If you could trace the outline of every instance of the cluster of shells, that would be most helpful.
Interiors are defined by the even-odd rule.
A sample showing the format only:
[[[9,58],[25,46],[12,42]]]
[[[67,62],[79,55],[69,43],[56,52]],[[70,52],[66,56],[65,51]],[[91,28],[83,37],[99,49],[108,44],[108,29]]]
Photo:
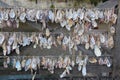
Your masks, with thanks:
[[[31,70],[31,73],[33,73],[33,70],[37,71],[39,69],[48,69],[46,70],[50,71],[51,74],[54,74],[55,70],[54,72],[55,68],[64,69],[66,70],[62,71],[64,72],[60,74],[60,78],[62,78],[70,74],[70,71],[74,69],[71,68],[75,67],[76,64],[78,66],[77,70],[81,72],[83,76],[86,76],[87,74],[87,68],[86,70],[87,66],[85,66],[89,63],[96,63],[96,61],[95,60],[91,60],[87,55],[82,55],[81,51],[77,57],[76,55],[76,60],[72,60],[70,56],[60,56],[54,57],[56,56],[52,57],[54,56],[40,56],[42,57],[38,56],[20,56],[6,57],[4,60],[3,64],[4,68],[6,68],[10,67],[10,65],[18,71],[24,70],[26,71]],[[109,67],[111,66],[110,60],[107,58],[105,58],[105,60],[103,64],[106,64],[108,68]],[[100,63],[102,59],[101,57],[99,60],[99,65],[101,65],[101,63]]]
[[[85,25],[88,27],[91,25],[92,29],[93,28],[95,28],[99,25],[97,25],[97,19],[100,22],[107,23],[111,22],[112,24],[116,23],[117,16],[114,12],[114,9],[108,9],[100,10],[95,8],[91,9],[82,8],[74,9],[57,9],[51,10],[41,9],[43,10],[33,9],[18,8],[12,9],[11,8],[9,9],[1,8],[0,11],[0,24],[1,28],[8,26],[9,27],[14,27],[18,28],[19,26],[19,22],[21,22],[25,23],[27,21],[37,22],[41,22],[43,24],[43,28],[46,28],[46,24],[47,22],[51,22],[54,23],[52,22],[58,23],[62,26],[60,27],[65,27],[69,32],[73,26],[77,24],[76,23],[82,24],[82,23],[86,24],[84,23],[91,24],[89,25]]]
[[[92,49],[97,57],[99,57],[102,55],[101,46],[103,46],[111,49],[112,48],[114,47],[114,43],[113,36],[115,33],[115,27],[111,26],[110,28],[109,26],[109,32],[102,32],[94,31],[94,29],[98,28],[98,23],[110,23],[115,24],[117,19],[117,15],[114,13],[114,9],[106,9],[102,10],[96,9],[88,9],[84,8],[74,9],[59,9],[49,10],[43,9],[45,10],[31,9],[19,8],[11,9],[7,9],[1,8],[0,11],[0,28],[9,27],[19,28],[19,22],[23,22],[24,23],[27,21],[35,22],[39,22],[42,23],[42,27],[45,31],[45,33],[41,32],[33,32],[29,33],[21,32],[1,32],[0,35],[0,46],[2,47],[4,56],[9,55],[14,49],[17,54],[20,54],[20,49],[21,45],[23,47],[28,46],[33,43],[33,48],[37,48],[38,47],[42,49],[44,48],[49,49],[53,48],[51,47],[53,46],[57,47],[60,45],[62,46],[63,50],[67,50],[68,47],[68,49],[70,54],[72,54],[73,50],[78,51],[78,45],[82,44],[86,50]],[[42,65],[44,69],[48,69],[51,73],[54,73],[54,68],[65,68],[64,72],[60,75],[61,78],[65,77],[68,74],[70,74],[70,70],[77,64],[78,66],[78,70],[81,71],[83,76],[87,75],[86,66],[88,59],[88,55],[81,59],[81,55],[80,55],[76,57],[76,62],[70,59],[70,57],[68,56],[64,58],[60,57],[58,59],[42,57],[42,59],[39,58],[34,56],[29,58],[23,58],[22,60],[18,58],[13,58],[12,63],[14,68],[18,69],[16,70],[18,71],[22,70],[23,67],[25,71],[26,71],[30,69],[33,70],[37,70]],[[70,30],[72,34],[66,35],[63,33],[56,34],[52,34],[52,32],[50,32],[49,28],[46,27],[46,22],[59,23],[62,28],[66,28],[69,32]],[[99,61],[100,64],[106,64],[109,68],[111,65],[108,59],[107,60],[106,58],[104,62],[101,58]],[[10,58],[7,58],[7,59],[3,64],[6,69],[8,64],[11,62]],[[71,30],[72,26],[73,28],[73,33]],[[88,32],[91,31],[90,33]],[[97,60],[92,60],[95,61]]]
[[[40,47],[41,49],[45,48],[47,49],[51,49],[53,45],[54,46],[56,47],[60,45],[61,47],[62,45],[63,50],[65,50],[69,49],[69,53],[72,54],[72,50],[78,51],[78,47],[77,46],[81,44],[83,44],[84,45],[86,50],[90,49],[94,50],[94,52],[97,57],[102,55],[101,49],[100,51],[101,46],[104,46],[111,49],[112,48],[114,47],[114,42],[112,33],[101,33],[101,32],[99,33],[95,32],[94,34],[94,32],[90,34],[84,33],[83,32],[80,36],[79,34],[77,35],[71,36],[73,35],[66,35],[62,33],[56,35],[54,34],[50,34],[52,33],[46,34],[48,33],[44,34],[39,32],[33,32],[29,33],[23,32],[1,32],[0,35],[0,42],[1,40],[0,44],[3,49],[3,54],[6,55],[10,54],[14,49],[18,55],[19,53],[20,55],[20,46],[24,46],[22,47],[29,46],[31,44],[33,44],[33,48],[35,48]],[[47,33],[47,30],[46,31]]]

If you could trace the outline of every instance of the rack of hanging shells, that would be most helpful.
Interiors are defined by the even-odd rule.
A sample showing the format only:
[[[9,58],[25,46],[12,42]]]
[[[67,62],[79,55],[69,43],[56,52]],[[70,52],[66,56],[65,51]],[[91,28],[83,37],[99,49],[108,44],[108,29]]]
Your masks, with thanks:
[[[54,73],[55,68],[62,69],[64,69],[64,71],[60,73],[59,77],[61,78],[66,77],[66,76],[71,74],[71,71],[75,71],[73,69],[77,64],[77,69],[82,75],[83,76],[89,76],[88,73],[89,73],[88,68],[90,66],[100,66],[100,67],[104,66],[108,68],[111,68],[113,64],[112,63],[112,58],[109,53],[108,56],[104,56],[104,52],[102,48],[104,47],[108,49],[110,49],[114,48],[114,41],[113,37],[115,33],[115,27],[113,26],[116,22],[118,16],[114,13],[114,9],[107,9],[101,10],[96,8],[90,9],[85,8],[71,9],[73,8],[67,9],[36,9],[16,8],[1,8],[0,11],[0,28],[8,27],[13,28],[19,28],[19,24],[20,22],[24,23],[28,21],[38,23],[42,23],[42,31],[40,32],[0,32],[0,46],[2,49],[3,67],[6,68],[13,68],[17,70],[15,71],[22,71],[22,70],[26,71],[31,70],[31,74],[33,71],[37,71],[39,69],[47,69],[51,74],[55,74]],[[39,47],[40,48],[39,52],[44,49],[48,49],[48,50],[52,49],[53,45],[55,47],[61,46],[65,53],[65,51],[69,50],[69,55],[65,56],[20,56],[21,52],[21,47],[31,46],[32,43],[33,45],[32,49],[34,50]],[[65,28],[70,34],[66,35],[68,34],[62,32],[52,33],[47,26],[46,26],[48,22],[54,23],[58,23],[63,29]],[[99,25],[97,24],[101,24],[103,23],[107,24],[111,23],[107,31],[101,30],[99,30]],[[84,54],[85,52],[79,49],[81,48],[78,47],[82,47],[87,51],[91,51],[87,54]],[[13,51],[18,55],[16,56],[10,56],[13,52]],[[72,58],[75,53],[75,59]]]

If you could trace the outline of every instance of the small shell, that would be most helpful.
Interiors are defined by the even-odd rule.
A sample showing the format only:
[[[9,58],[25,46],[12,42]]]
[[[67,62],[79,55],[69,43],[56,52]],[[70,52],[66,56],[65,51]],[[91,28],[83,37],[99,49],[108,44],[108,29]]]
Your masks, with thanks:
[[[85,45],[85,49],[87,49],[88,50],[90,46],[89,43],[86,43]]]
[[[1,32],[0,34],[0,45],[2,45],[4,40],[5,40],[5,38],[3,34]]]
[[[16,14],[15,16],[15,12],[12,8],[9,14],[10,18],[13,18],[11,19],[15,18]]]
[[[87,75],[86,69],[86,65],[83,65],[82,70],[82,75],[85,76]]]
[[[21,22],[25,23],[26,21],[25,16],[26,18],[26,13],[24,12],[23,14],[22,12],[19,18]]]
[[[46,35],[47,37],[50,36],[50,32],[48,28],[46,30]]]
[[[96,44],[94,47],[94,52],[97,57],[101,56],[102,53],[101,52],[98,46]]]
[[[110,31],[113,35],[115,32],[115,27],[111,26],[113,27],[110,27]]]
[[[16,66],[18,72],[19,71],[21,70],[21,65],[19,60],[17,60],[16,63],[15,68]]]

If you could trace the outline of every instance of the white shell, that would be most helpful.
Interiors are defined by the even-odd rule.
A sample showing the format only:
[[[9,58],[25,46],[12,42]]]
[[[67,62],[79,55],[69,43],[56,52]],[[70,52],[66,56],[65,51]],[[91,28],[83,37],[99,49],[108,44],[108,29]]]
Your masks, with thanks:
[[[83,65],[82,71],[82,75],[85,76],[87,75],[86,69],[86,65]]]
[[[52,23],[53,21],[54,23],[55,16],[53,12],[51,11],[49,11],[48,16]]]
[[[48,28],[46,30],[46,36],[48,37],[50,34],[50,32]]]
[[[9,14],[10,18],[15,18],[16,15],[15,14],[14,10],[12,9]]]
[[[94,47],[94,52],[97,57],[101,56],[102,53],[101,52],[98,46],[96,44]]]
[[[26,17],[26,13],[25,12],[21,14],[19,18],[21,22],[25,23],[26,22],[25,17]]]
[[[115,32],[115,27],[111,26],[113,27],[110,27],[110,31],[113,35]]]
[[[32,59],[28,59],[25,64],[25,71],[26,71],[30,68],[31,60]]]
[[[105,43],[105,36],[102,34],[100,34],[100,41],[101,43]]]
[[[85,49],[87,49],[88,50],[90,46],[89,43],[86,43],[85,45]]]
[[[18,72],[19,71],[21,70],[21,65],[19,60],[17,60],[16,62],[15,69],[16,67]]]
[[[3,34],[0,33],[0,46],[2,44],[5,38]]]

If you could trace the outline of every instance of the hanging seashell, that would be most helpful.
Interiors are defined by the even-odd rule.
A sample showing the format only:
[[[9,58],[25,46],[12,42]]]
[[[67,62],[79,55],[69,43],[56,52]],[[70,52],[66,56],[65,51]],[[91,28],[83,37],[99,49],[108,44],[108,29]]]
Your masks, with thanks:
[[[113,48],[114,47],[114,43],[113,36],[110,36],[108,39],[107,44],[108,42],[107,46],[110,48]]]
[[[24,12],[22,13],[21,13],[19,18],[21,22],[25,23],[26,21],[26,13]]]
[[[112,20],[113,24],[115,24],[117,20],[117,15],[115,14],[112,15]]]
[[[60,24],[62,28],[66,26],[67,24],[66,20],[62,20],[61,22],[60,20]]]
[[[82,19],[83,21],[85,13],[84,12],[82,9],[78,9],[77,13],[81,21]]]
[[[17,19],[16,22],[16,27],[14,28],[19,28],[19,19]]]
[[[17,48],[15,50],[16,53],[19,54],[20,54],[19,46],[17,46]]]
[[[3,63],[4,68],[8,68],[7,62],[5,60]]]
[[[17,70],[18,71],[22,70],[21,69],[21,65],[19,60],[17,60],[16,63],[15,67]]]
[[[16,14],[15,16],[15,11],[12,9],[11,8],[9,15],[9,17],[13,19],[14,17],[15,19]]]
[[[73,19],[74,21],[78,19],[78,15],[76,11],[74,11],[73,14]]]
[[[6,56],[7,52],[7,48],[6,43],[5,41],[2,46],[3,50],[3,55]]]
[[[96,44],[94,47],[94,52],[97,57],[101,56],[102,53],[101,52],[98,46]]]
[[[82,65],[80,64],[78,64],[78,71],[81,71],[82,69]]]
[[[60,78],[62,78],[66,76],[66,71],[67,73],[66,69],[60,76]]]
[[[7,62],[6,60],[7,64],[10,64],[10,60],[11,62],[10,57],[7,57]]]
[[[110,28],[110,32],[113,34],[115,34],[115,27],[111,26]]]
[[[84,32],[84,24],[82,24],[80,29],[78,31],[78,35],[81,36]]]
[[[90,46],[89,43],[86,43],[85,45],[85,49],[87,49],[88,50]]]
[[[2,11],[0,11],[0,23],[3,21],[4,17],[2,16],[4,16]]]
[[[107,66],[107,67],[111,67],[112,64],[110,62],[107,57],[106,57],[104,61],[104,64],[108,65]]]
[[[37,62],[35,57],[33,57],[31,63],[31,67],[32,69],[37,70]]]
[[[8,45],[7,48],[7,54],[10,54],[11,52],[11,46]]]
[[[105,43],[106,39],[105,41],[105,35],[104,34],[100,34],[100,41],[101,43]]]
[[[5,10],[3,14],[3,18],[6,22],[9,18],[8,13],[8,9],[6,12]]]
[[[48,16],[52,23],[53,23],[55,18],[55,14],[50,10],[48,13]]]
[[[15,68],[16,64],[16,59],[14,58],[12,58],[12,62],[13,66],[12,64],[13,68]]]
[[[93,64],[96,63],[97,63],[97,59],[93,57],[89,59],[89,62]]]
[[[92,21],[92,24],[93,28],[97,28],[98,26],[96,21]]]
[[[27,10],[26,12],[26,16],[27,20],[34,22],[36,21],[36,10],[34,9],[30,10]]]
[[[32,60],[30,59],[28,59],[25,64],[25,71],[28,71],[26,70],[30,69],[30,65]]]
[[[22,68],[26,67],[25,66],[26,60],[22,60],[21,65]]]
[[[46,30],[46,35],[47,37],[50,36],[50,32],[48,28]]]
[[[87,75],[86,69],[86,65],[83,65],[82,70],[82,75],[85,76]]]
[[[17,44],[16,40],[13,42],[12,49],[13,50],[17,48]]]
[[[90,38],[90,45],[91,49],[93,49],[95,44],[95,40],[93,36]]]
[[[1,33],[0,34],[0,45],[2,45],[5,39],[4,35]]]
[[[12,21],[11,20],[7,20],[7,25],[8,27],[12,27]]]
[[[75,63],[72,59],[71,66],[74,67],[75,65]]]
[[[104,63],[103,59],[101,58],[100,57],[98,61],[99,65],[103,65]]]

